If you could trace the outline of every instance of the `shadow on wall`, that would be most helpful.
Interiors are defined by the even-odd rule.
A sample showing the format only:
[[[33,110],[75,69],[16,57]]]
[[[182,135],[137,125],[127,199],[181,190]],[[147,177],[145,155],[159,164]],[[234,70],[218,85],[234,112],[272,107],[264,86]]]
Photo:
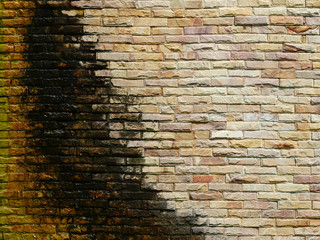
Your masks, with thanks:
[[[177,217],[174,209],[168,210],[167,202],[157,198],[157,192],[153,190],[145,190],[142,186],[144,175],[142,174],[143,160],[142,151],[138,148],[126,148],[128,140],[135,135],[132,131],[123,129],[123,122],[140,122],[140,114],[127,113],[128,97],[117,93],[108,80],[95,77],[95,70],[107,69],[107,63],[96,61],[95,44],[82,42],[83,27],[80,23],[84,10],[74,8],[66,1],[54,1],[49,4],[38,2],[32,22],[25,39],[29,46],[26,56],[31,66],[27,71],[22,83],[29,90],[20,100],[28,125],[29,130],[25,130],[26,137],[26,156],[21,166],[25,169],[28,179],[23,190],[24,194],[23,206],[29,219],[34,219],[29,224],[40,223],[39,227],[19,227],[18,231],[34,233],[40,239],[45,239],[49,236],[55,239],[199,239],[203,237],[193,235],[191,229],[195,221],[194,217]],[[109,128],[116,128],[122,132],[121,137],[109,138]],[[117,94],[118,103],[114,104],[109,100]]]

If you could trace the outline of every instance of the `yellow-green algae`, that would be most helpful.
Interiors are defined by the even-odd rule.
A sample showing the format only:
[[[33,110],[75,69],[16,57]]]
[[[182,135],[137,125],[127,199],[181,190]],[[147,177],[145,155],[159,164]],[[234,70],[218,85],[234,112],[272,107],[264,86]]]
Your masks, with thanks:
[[[10,137],[9,133],[10,127],[10,122],[9,118],[10,108],[9,100],[10,94],[10,87],[11,83],[15,78],[15,73],[19,71],[18,69],[13,69],[12,62],[20,53],[16,53],[14,47],[14,43],[22,40],[23,36],[15,33],[15,28],[11,26],[8,28],[4,23],[4,19],[7,18],[6,14],[9,10],[4,7],[3,0],[0,0],[0,73],[0,225],[1,239],[19,239],[18,235],[13,237],[9,218],[18,214],[22,214],[21,210],[10,206],[9,199],[10,191],[8,191],[9,176],[8,172],[10,161]]]

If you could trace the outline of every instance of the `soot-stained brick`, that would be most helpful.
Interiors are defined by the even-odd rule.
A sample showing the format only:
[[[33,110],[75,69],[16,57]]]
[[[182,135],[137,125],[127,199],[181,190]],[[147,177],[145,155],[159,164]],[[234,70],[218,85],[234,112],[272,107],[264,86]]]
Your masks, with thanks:
[[[21,125],[20,134],[15,134],[18,141],[16,151],[11,150],[13,157],[20,158],[15,167],[21,171],[21,175],[15,175],[9,181],[15,192],[10,198],[10,206],[24,209],[25,224],[13,225],[14,236],[28,237],[30,233],[38,238],[73,239],[168,239],[174,237],[186,239],[201,239],[193,235],[191,228],[195,217],[177,217],[173,204],[159,198],[157,194],[158,190],[147,189],[143,187],[145,175],[142,170],[144,166],[144,152],[142,148],[128,148],[127,144],[130,140],[142,137],[144,129],[133,130],[123,129],[114,139],[110,132],[115,124],[123,125],[127,122],[141,122],[141,114],[129,113],[128,106],[135,103],[124,94],[119,94],[111,84],[109,78],[96,77],[95,70],[108,70],[108,61],[97,61],[95,43],[82,42],[83,26],[80,22],[84,11],[80,8],[75,7],[68,1],[58,1],[46,2],[34,1],[35,7],[31,23],[24,38],[27,50],[24,54],[24,59],[30,65],[16,84],[26,89],[23,94],[11,96],[11,103],[20,105],[21,109],[16,114],[16,126]],[[63,13],[68,10],[77,10],[76,16],[69,16]],[[120,98],[122,103],[112,103],[111,98]],[[139,164],[133,164],[135,158]],[[13,131],[18,131],[17,127]]]

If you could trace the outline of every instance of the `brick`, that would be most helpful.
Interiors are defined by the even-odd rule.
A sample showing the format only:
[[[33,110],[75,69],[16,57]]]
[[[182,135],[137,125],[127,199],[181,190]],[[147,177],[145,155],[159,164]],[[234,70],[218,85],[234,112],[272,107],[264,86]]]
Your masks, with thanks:
[[[161,123],[160,126],[160,130],[171,131],[187,131],[191,130],[191,125],[188,123]]]
[[[236,6],[236,0],[225,0],[227,1],[220,0],[216,1],[212,0],[205,0],[204,5],[205,8],[221,7]]]
[[[320,3],[318,1],[314,0],[306,0],[306,6],[309,7],[320,7]]]
[[[224,219],[218,218],[211,218],[209,221],[209,225],[214,226],[240,226],[241,220],[242,219],[234,218],[222,218]]]
[[[209,190],[220,191],[233,191],[231,192],[241,191],[242,189],[241,185],[235,184],[230,184],[214,183],[209,183]]]
[[[190,193],[190,198],[193,200],[221,200],[222,198],[222,194],[218,192],[214,192],[210,193],[211,192],[207,193]]]
[[[234,24],[234,17],[221,17],[217,18],[203,18],[203,25],[207,25],[222,26],[229,26]]]
[[[261,42],[267,42],[267,35],[265,34],[254,34],[256,35],[248,34],[236,34],[235,37],[235,41],[238,42],[252,43]]]
[[[283,7],[278,7],[272,6],[274,7],[266,8],[260,8],[258,7],[253,9],[255,15],[263,15],[267,16],[272,15],[278,15],[283,16],[281,15],[286,15],[286,12],[288,9],[282,6]]]
[[[175,191],[207,191],[208,189],[208,187],[206,183],[175,183]]]
[[[103,21],[103,26],[133,26],[134,24],[134,18],[126,17],[119,17],[115,18],[104,18]]]
[[[240,131],[218,131],[216,132],[211,132],[211,139],[216,138],[229,138],[234,139],[241,138],[239,139],[243,138],[243,133]]]
[[[298,176],[294,176],[294,183],[320,183],[320,176],[304,175],[296,175]]]
[[[294,233],[297,235],[304,235],[319,236],[320,234],[319,229],[316,227],[301,227],[299,228],[295,228]]]
[[[311,209],[311,201],[280,201],[279,204],[279,209]]]
[[[287,16],[270,16],[270,23],[276,25],[303,25],[304,23],[304,19],[303,17]]]
[[[307,185],[299,184],[277,184],[277,187],[278,191],[283,192],[300,192],[309,191],[309,187]]]
[[[269,23],[269,18],[265,16],[247,16],[241,17],[243,16],[239,16],[235,18],[235,24],[238,25],[268,25]]]
[[[215,167],[210,167],[210,173],[219,174],[236,173],[242,173],[243,171],[242,167],[240,166],[213,166]]]
[[[193,35],[206,34],[210,34],[217,33],[218,32],[216,27],[210,26],[200,26],[198,27],[184,27],[184,34],[187,35]]]
[[[241,209],[243,207],[243,203],[240,201],[211,201],[210,204],[210,208],[217,209]]]
[[[295,211],[293,210],[265,210],[267,211],[263,211],[263,217],[274,218],[295,218]],[[281,226],[281,224],[278,223],[281,221],[282,221],[282,219],[277,219],[277,221],[276,221],[278,226]],[[293,221],[290,219],[283,219],[284,222],[285,221]],[[290,224],[286,225],[282,225],[284,226],[290,226]]]
[[[227,130],[259,130],[260,128],[259,124],[254,122],[227,122]]]
[[[234,37],[230,35],[221,35],[217,34],[215,35],[208,35],[200,36],[200,42],[203,43],[228,43],[233,42],[233,39]]]
[[[271,192],[275,190],[275,188],[274,187],[267,184],[244,184],[243,187],[243,191],[256,192]]]
[[[262,140],[259,140],[255,139],[253,140],[231,140],[229,141],[229,145],[230,147],[239,148],[259,148],[263,147],[263,143]]]
[[[267,70],[263,70],[261,74],[262,77],[265,78],[278,78],[287,79],[291,79],[296,77],[296,72],[291,70],[281,70],[273,69],[269,69]]]
[[[310,222],[310,220],[300,219],[277,219],[277,225],[280,226],[290,226],[294,227],[301,226],[309,226]]]
[[[194,175],[192,176],[193,178],[193,182],[196,183],[200,182],[201,183],[219,182],[224,182],[224,176],[218,176],[202,175]]]
[[[293,175],[302,174],[310,174],[310,168],[308,167],[301,167],[285,166],[279,166],[278,169],[278,174],[295,174]]]
[[[286,4],[287,3],[289,7],[305,7],[305,1],[299,0],[287,0]]]
[[[271,219],[258,218],[254,218],[246,219],[244,217],[242,224],[243,226],[248,227],[266,227],[275,226],[275,220]]]
[[[227,7],[225,8],[220,8],[220,16],[249,16],[253,15],[252,8],[237,8]]]
[[[152,31],[151,31],[153,35],[179,35],[183,34],[183,28],[165,28],[159,27],[157,28],[152,28]]]
[[[180,149],[180,155],[183,156],[200,156],[204,157],[208,156],[212,156],[212,149]]]
[[[204,52],[200,52],[198,55],[199,59],[212,60],[226,60],[230,59],[230,53],[228,52],[211,52],[208,51]]]
[[[257,236],[258,234],[258,229],[254,228],[245,228],[229,227],[231,228],[226,228],[225,233],[228,236]]]
[[[280,43],[301,43],[301,36],[285,35],[275,34],[271,34],[269,35],[268,36],[268,40],[269,42]]]

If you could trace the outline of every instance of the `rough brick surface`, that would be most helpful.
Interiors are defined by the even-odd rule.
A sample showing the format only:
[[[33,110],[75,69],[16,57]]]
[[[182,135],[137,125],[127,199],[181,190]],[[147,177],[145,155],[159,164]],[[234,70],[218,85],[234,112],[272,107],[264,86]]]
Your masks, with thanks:
[[[124,0],[31,1],[8,0],[1,1],[0,58],[0,141],[1,195],[0,219],[2,239],[68,239],[72,240],[97,239],[179,239],[202,240],[215,239],[242,240],[261,239],[271,240],[288,239],[311,240],[319,238],[320,198],[320,142],[320,92],[319,23],[319,0]]]

